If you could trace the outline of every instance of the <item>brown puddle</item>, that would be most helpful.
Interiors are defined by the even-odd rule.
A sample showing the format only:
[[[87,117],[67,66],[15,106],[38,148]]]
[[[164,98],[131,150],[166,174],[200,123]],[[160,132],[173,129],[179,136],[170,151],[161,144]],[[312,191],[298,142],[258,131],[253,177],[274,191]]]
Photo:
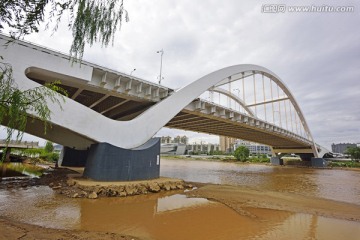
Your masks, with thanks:
[[[12,190],[0,190],[0,214],[21,221],[47,227],[121,233],[135,236],[144,239],[269,239],[357,239],[360,234],[360,223],[321,217],[307,214],[300,214],[283,211],[253,208],[243,209],[256,217],[242,216],[231,209],[221,204],[198,198],[192,199],[180,194],[170,196],[165,194],[155,194],[125,198],[105,198],[93,200],[85,199],[70,199],[55,195],[48,187],[33,187],[28,189]]]

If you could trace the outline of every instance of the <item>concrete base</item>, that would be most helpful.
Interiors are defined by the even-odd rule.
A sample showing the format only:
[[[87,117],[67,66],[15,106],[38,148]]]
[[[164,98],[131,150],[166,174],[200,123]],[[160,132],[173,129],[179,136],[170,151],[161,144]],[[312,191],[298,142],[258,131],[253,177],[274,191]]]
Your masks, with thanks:
[[[313,157],[312,159],[311,157],[311,166],[314,167],[327,167],[327,165],[328,165],[326,160],[322,158],[317,158]]]
[[[297,153],[295,154],[299,155],[302,161],[309,161],[309,162],[312,160],[310,159],[314,157],[314,154],[312,153],[303,153],[297,154]]]
[[[62,151],[62,159],[61,166],[72,167],[85,167],[88,154],[89,150],[76,150],[68,147],[64,147]]]
[[[122,197],[143,194],[162,192],[173,190],[180,190],[188,188],[192,189],[193,186],[190,184],[186,184],[182,179],[164,178],[162,177],[157,179],[136,181],[96,181],[85,179],[78,175],[70,175],[68,181],[67,181],[74,191],[79,193],[78,197],[88,197],[91,192],[96,192],[98,197]],[[81,193],[84,191],[88,193],[88,194],[84,196]],[[66,196],[72,197],[74,195],[72,194]]]
[[[90,148],[86,162],[84,173],[84,176],[99,181],[126,181],[143,180],[159,178],[160,172],[160,138],[153,138],[143,145],[134,149],[125,149],[117,147],[107,143],[103,143],[93,144]]]
[[[283,160],[278,157],[271,157],[270,161],[272,165],[283,165]]]

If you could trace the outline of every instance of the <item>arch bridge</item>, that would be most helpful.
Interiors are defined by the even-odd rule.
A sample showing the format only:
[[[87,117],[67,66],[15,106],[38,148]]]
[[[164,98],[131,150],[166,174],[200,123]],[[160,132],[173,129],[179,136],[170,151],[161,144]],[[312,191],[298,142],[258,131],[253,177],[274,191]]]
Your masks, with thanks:
[[[36,119],[27,125],[26,132],[52,141],[78,151],[89,149],[92,144],[107,143],[118,148],[131,150],[142,149],[157,132],[163,127],[173,128],[231,137],[261,143],[271,146],[274,153],[295,153],[318,157],[324,155],[326,150],[316,144],[303,114],[293,95],[282,80],[275,73],[259,65],[244,64],[227,67],[208,74],[181,88],[176,90],[142,79],[87,62],[71,63],[67,55],[23,41],[16,41],[5,48],[4,43],[10,39],[0,34],[1,54],[13,67],[13,75],[17,85],[23,89],[29,89],[54,80],[60,80],[63,88],[67,90],[68,98],[61,108],[49,102],[52,113],[51,119],[52,127],[44,136],[42,123]]]

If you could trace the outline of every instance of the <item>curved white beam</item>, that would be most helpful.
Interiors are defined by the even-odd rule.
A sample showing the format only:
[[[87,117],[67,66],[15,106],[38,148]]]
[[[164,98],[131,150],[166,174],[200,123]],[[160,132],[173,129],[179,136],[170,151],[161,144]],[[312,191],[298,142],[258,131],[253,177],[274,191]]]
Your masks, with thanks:
[[[243,107],[250,116],[254,117],[255,115],[253,111],[245,104],[245,102],[234,94],[229,91],[223,89],[218,87],[214,87],[216,88],[212,88],[211,91],[220,93],[229,97],[235,101]]]
[[[138,126],[147,119],[154,123],[149,126],[142,127],[140,131],[145,131],[149,134],[154,134],[163,126],[168,122],[189,103],[208,89],[221,81],[221,80],[236,74],[247,71],[255,71],[267,74],[274,81],[279,85],[291,100],[300,117],[303,122],[305,128],[310,134],[312,142],[313,140],[310,131],[300,108],[290,91],[275,73],[261,66],[249,64],[242,64],[224,68],[209,74],[199,79],[180,89],[145,112],[131,121],[137,126]],[[167,109],[166,114],[162,109]]]

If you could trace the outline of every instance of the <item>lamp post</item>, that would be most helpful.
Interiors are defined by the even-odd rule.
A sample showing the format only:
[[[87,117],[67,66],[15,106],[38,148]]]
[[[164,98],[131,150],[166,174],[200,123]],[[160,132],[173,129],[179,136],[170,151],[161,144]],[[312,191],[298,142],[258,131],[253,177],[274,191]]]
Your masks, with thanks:
[[[159,84],[161,84],[161,80],[163,79],[162,74],[162,60],[164,52],[162,48],[161,50],[157,51],[157,53],[161,53],[161,58],[160,71],[159,80]]]
[[[135,68],[131,71],[130,75],[130,77],[135,70],[136,72],[136,68]]]

